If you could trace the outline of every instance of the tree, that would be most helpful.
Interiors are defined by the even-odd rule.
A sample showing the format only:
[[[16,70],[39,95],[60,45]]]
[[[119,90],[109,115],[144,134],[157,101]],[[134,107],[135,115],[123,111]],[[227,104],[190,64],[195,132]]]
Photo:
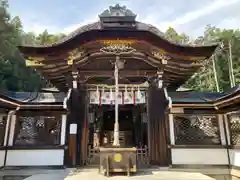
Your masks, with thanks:
[[[236,84],[240,83],[240,57],[239,59],[240,53],[240,30],[229,30],[217,28],[212,26],[208,25],[205,30],[204,35],[200,37],[195,40],[195,44],[201,45],[206,44],[217,43],[223,43],[223,49],[216,51],[216,68],[217,76],[220,88],[223,91],[227,91],[230,87],[230,82],[228,61],[229,57],[229,41],[231,41],[232,50],[233,64],[233,70],[236,82]],[[204,61],[204,65],[197,74],[196,74],[185,84],[187,87],[202,91],[216,91],[216,88],[214,80],[213,67],[211,60]],[[194,86],[195,83],[198,86]]]
[[[185,44],[189,42],[189,38],[186,34],[182,33],[183,34],[178,34],[174,28],[170,27],[169,27],[165,33],[167,39],[174,42],[181,44]]]
[[[21,21],[19,17],[15,17],[11,19],[8,10],[8,6],[7,1],[0,0],[0,90],[3,91],[9,90],[14,91],[33,91],[39,89],[42,85],[41,77],[35,72],[25,66],[25,63],[23,58],[20,54],[17,48],[18,44],[22,43],[22,37],[23,33]]]
[[[4,57],[13,53],[14,53],[16,42],[17,35],[16,34],[15,28],[13,24],[11,24],[10,17],[10,16],[7,10],[8,6],[7,2],[3,0],[0,0],[0,60],[3,61],[4,61]]]

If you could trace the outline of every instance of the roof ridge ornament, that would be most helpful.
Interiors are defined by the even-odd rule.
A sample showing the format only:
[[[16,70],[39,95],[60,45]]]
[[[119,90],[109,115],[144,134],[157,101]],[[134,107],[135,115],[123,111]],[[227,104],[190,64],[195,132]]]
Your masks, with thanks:
[[[114,27],[123,26],[123,24],[128,24],[129,27],[135,27],[134,25],[136,21],[135,22],[136,16],[136,14],[135,14],[125,6],[121,6],[118,4],[114,5],[116,6],[111,6],[100,14],[99,16],[100,20],[101,23],[111,27],[113,26]],[[114,24],[115,22],[115,26]]]
[[[99,16],[100,18],[103,17],[114,17],[123,16],[134,17],[134,19],[136,18],[136,14],[135,14],[125,6],[120,6],[120,4],[116,4],[115,6],[109,6],[109,9],[107,9],[100,14]]]

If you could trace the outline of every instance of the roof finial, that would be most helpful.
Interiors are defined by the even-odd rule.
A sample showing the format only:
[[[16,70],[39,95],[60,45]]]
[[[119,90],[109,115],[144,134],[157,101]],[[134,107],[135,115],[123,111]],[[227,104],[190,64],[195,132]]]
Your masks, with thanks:
[[[130,10],[126,8],[128,7],[124,6],[119,5],[121,4],[117,4],[114,6],[109,6],[109,9],[106,10],[98,16],[101,18],[104,17],[112,17],[119,16],[134,17],[135,19],[136,15]]]

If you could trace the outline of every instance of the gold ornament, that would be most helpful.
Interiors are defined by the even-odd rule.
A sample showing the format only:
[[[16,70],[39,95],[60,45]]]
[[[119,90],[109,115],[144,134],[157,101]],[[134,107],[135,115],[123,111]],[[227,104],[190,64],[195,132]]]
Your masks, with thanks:
[[[103,41],[103,43],[104,47],[102,48],[101,49],[102,52],[118,54],[121,53],[129,53],[135,51],[135,50],[131,45],[136,42],[132,40],[107,40]]]
[[[32,67],[43,66],[44,65],[43,62],[45,60],[44,57],[28,57],[25,62],[27,67]]]
[[[122,155],[118,153],[114,155],[114,161],[117,162],[121,162],[122,160]]]

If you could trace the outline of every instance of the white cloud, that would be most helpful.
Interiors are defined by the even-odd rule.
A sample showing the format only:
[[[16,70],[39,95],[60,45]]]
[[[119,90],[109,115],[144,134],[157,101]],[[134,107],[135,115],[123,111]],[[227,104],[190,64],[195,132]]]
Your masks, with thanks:
[[[224,8],[228,8],[226,7],[234,4],[240,1],[238,0],[216,0],[218,1],[214,1],[210,4],[203,8],[201,8],[188,12],[182,16],[169,23],[171,26],[176,27],[176,26],[188,23],[201,17],[204,16],[211,14],[218,10]]]
[[[142,21],[147,22],[156,26],[163,31],[166,31],[169,26],[170,28],[170,26],[177,29],[177,30],[181,31],[181,27],[180,29],[179,26],[183,26],[188,24],[192,22],[193,21],[198,20],[198,19],[211,14],[217,13],[218,10],[225,8],[229,8],[229,13],[231,12],[231,8],[228,7],[235,4],[236,4],[240,2],[240,0],[215,0],[217,1],[213,1],[205,6],[206,7],[201,7],[192,11],[186,12],[173,20],[174,21],[157,22],[155,16],[156,18],[156,13],[153,12],[153,14],[148,16]],[[232,25],[230,21],[229,23],[227,18],[224,22],[226,24],[231,24],[230,27],[232,27]],[[221,17],[221,14],[219,14],[220,19],[224,19],[224,17]],[[209,16],[205,18],[212,18]],[[226,28],[229,26],[225,26]],[[207,24],[203,25],[206,26]],[[193,30],[195,29],[190,29]]]

